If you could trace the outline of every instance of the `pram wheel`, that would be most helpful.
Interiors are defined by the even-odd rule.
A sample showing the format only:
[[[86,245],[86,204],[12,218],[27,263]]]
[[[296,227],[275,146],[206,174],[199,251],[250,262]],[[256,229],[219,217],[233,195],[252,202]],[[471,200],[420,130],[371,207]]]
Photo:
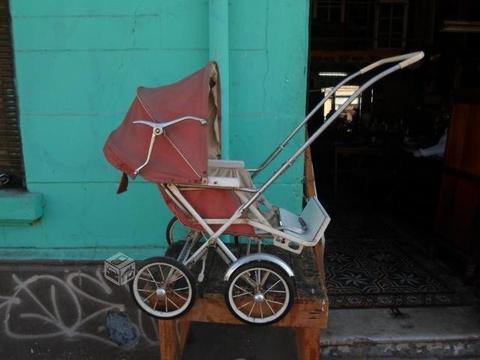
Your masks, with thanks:
[[[282,268],[275,264],[269,262],[257,261],[248,263],[238,268],[232,275],[227,283],[225,294],[225,300],[230,310],[234,316],[246,323],[260,325],[269,324],[278,321],[286,315],[293,304],[294,298],[294,287],[292,279],[288,276]]]
[[[172,258],[164,257],[158,257],[153,259],[149,259],[145,265],[139,269],[134,279],[132,286],[132,292],[135,300],[142,310],[155,317],[163,319],[172,319],[180,316],[189,311],[195,301],[196,293],[196,283],[192,274],[188,268],[180,262]]]
[[[173,217],[169,222],[166,228],[166,236],[167,242],[169,246],[173,245],[176,242],[185,241],[192,230],[186,227],[179,221],[177,217]]]

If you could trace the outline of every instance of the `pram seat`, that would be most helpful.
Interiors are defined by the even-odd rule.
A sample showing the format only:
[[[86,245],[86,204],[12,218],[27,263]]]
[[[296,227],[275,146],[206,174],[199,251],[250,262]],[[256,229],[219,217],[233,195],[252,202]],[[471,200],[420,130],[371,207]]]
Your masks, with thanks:
[[[198,185],[182,184],[173,184],[169,187],[175,187],[178,191],[177,197],[183,197],[209,226],[215,230],[228,220],[236,210],[240,206],[251,197],[255,189],[249,173],[245,168],[243,161],[211,159],[208,159],[207,175],[203,183]],[[191,211],[187,211],[179,203],[173,202],[171,197],[166,191],[165,186],[159,185],[163,196],[168,206],[183,225],[198,231],[204,231],[201,225],[195,217],[191,216]],[[242,217],[228,228],[224,233],[236,236],[255,236],[257,233],[254,227],[248,223],[249,213]],[[268,218],[268,213],[264,215]]]
[[[266,205],[266,211],[261,211],[257,203],[251,209],[255,209],[271,226],[285,234],[285,238],[281,233],[273,237],[275,245],[297,253],[301,252],[303,246],[315,246],[322,237],[330,221],[330,217],[320,203],[317,198],[310,198],[300,216],[293,213],[286,209],[276,207],[272,205],[262,196],[258,201]],[[209,183],[213,183],[217,186],[229,188],[236,188],[236,191],[230,192],[232,196],[248,199],[253,195],[250,193],[238,194],[244,189],[256,191],[256,189],[249,173],[245,168],[243,161],[227,160],[208,160],[209,169],[208,173]],[[255,228],[256,235],[269,234],[268,230],[265,234],[261,229]],[[255,222],[257,221],[255,212],[251,212],[249,218]],[[251,237],[251,232],[243,234]],[[228,214],[227,218],[231,216],[233,214]]]
[[[244,172],[244,161],[208,159],[208,176],[207,185],[211,186],[231,188],[239,188],[243,186],[250,187],[251,181],[249,182]]]

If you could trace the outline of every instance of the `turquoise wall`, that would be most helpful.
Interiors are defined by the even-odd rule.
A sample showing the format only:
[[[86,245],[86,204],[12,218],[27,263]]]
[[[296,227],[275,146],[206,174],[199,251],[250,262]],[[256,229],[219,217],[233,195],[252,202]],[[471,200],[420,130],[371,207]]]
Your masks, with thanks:
[[[211,36],[209,32],[209,2],[205,0],[125,0],[119,1],[97,0],[70,1],[54,0],[10,0],[12,18],[20,117],[28,190],[43,194],[45,205],[43,219],[32,225],[0,225],[0,244],[3,257],[26,258],[71,258],[100,259],[119,251],[138,258],[155,255],[155,249],[165,247],[164,230],[170,216],[155,186],[140,179],[131,183],[127,193],[117,196],[115,192],[120,174],[105,161],[102,151],[103,144],[110,131],[119,124],[134,97],[137,86],[157,86],[175,81],[200,68],[209,60]],[[305,110],[308,34],[308,0],[231,0],[228,7],[228,73],[230,158],[245,160],[248,166],[256,166],[303,116]],[[302,159],[267,193],[272,201],[295,211],[300,210],[302,194],[303,164]]]

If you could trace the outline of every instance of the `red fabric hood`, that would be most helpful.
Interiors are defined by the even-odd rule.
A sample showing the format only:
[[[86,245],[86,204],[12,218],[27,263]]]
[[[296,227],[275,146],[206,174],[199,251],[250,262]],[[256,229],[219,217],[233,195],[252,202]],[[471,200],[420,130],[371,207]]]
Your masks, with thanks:
[[[220,83],[218,67],[216,63],[210,62],[205,67],[180,81],[173,84],[156,88],[147,88],[141,87],[137,90],[137,94],[125,118],[119,127],[110,134],[104,147],[104,153],[108,161],[119,170],[134,178],[136,169],[146,161],[152,133],[152,127],[145,125],[132,123],[138,120],[145,120],[157,123],[167,122],[181,117],[192,116],[207,120],[207,125],[202,125],[199,121],[188,120],[166,127],[163,134],[156,136],[150,160],[140,173],[145,179],[158,183],[201,183],[203,179],[207,177],[208,158],[218,158],[220,154]]]

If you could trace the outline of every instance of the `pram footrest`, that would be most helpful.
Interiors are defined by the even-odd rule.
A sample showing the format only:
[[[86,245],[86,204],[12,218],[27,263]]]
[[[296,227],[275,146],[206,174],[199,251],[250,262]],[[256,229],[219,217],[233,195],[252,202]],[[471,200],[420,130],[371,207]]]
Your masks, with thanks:
[[[310,198],[299,217],[284,209],[280,209],[279,213],[280,217],[280,228],[287,236],[283,238],[278,237],[273,240],[274,245],[295,253],[301,253],[303,246],[314,246],[324,237],[324,233],[330,221],[330,217],[316,197]]]

